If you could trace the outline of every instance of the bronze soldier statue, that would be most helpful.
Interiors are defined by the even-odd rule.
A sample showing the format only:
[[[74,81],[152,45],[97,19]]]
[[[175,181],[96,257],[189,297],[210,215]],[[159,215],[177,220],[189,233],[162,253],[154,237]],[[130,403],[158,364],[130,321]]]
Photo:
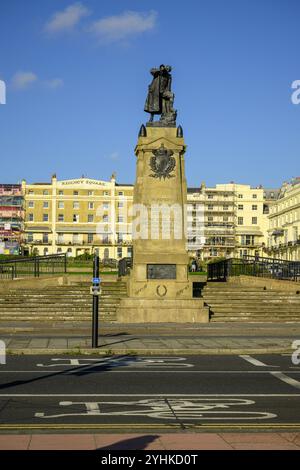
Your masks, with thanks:
[[[154,115],[161,115],[160,121],[161,125],[175,125],[177,112],[173,108],[174,94],[171,90],[171,84],[172,80],[171,73],[172,68],[170,66],[162,64],[159,68],[153,68],[149,71],[153,76],[153,80],[149,86],[147,98],[145,104],[144,111],[150,113],[149,123],[153,123]]]

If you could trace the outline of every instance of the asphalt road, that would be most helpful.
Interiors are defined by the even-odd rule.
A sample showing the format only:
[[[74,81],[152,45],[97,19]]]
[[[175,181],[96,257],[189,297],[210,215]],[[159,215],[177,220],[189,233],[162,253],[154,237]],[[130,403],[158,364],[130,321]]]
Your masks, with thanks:
[[[69,429],[94,429],[107,431],[119,429],[135,430],[172,429],[215,430],[233,429],[286,430],[291,431],[300,429],[300,365],[293,364],[290,355],[236,356],[210,356],[164,357],[118,356],[104,357],[67,355],[63,356],[8,356],[6,365],[0,364],[0,432],[50,429],[59,431]]]

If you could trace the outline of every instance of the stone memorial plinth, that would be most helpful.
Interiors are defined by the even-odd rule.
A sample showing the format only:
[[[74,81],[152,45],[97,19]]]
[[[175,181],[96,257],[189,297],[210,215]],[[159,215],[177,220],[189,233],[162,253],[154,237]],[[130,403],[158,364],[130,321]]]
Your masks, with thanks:
[[[193,286],[188,277],[188,256],[186,248],[185,222],[186,196],[187,192],[184,161],[185,147],[182,128],[176,125],[177,110],[174,109],[174,94],[171,89],[171,66],[162,64],[159,68],[153,68],[150,72],[153,78],[149,87],[144,109],[150,116],[149,122],[141,127],[135,153],[137,158],[135,187],[134,185],[132,237],[133,241],[133,264],[130,274],[126,279],[128,297],[121,300],[117,313],[117,322],[208,322],[208,308],[204,307],[203,300],[199,298],[193,298]],[[154,121],[154,115],[160,115],[160,121]]]

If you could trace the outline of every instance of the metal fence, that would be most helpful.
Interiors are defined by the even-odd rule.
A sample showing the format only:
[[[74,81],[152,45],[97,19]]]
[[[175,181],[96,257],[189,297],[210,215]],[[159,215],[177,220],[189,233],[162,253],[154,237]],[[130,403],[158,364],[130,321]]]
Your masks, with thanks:
[[[39,277],[43,275],[47,275],[62,274],[67,272],[67,259],[66,254],[56,254],[58,255],[53,255],[30,257],[19,257],[14,259],[0,260],[0,279],[11,279],[29,277]]]
[[[251,256],[247,255],[242,258],[232,258],[215,262],[208,263],[208,280],[226,281],[229,277],[243,275],[262,277],[285,280],[300,281],[300,261],[292,261],[270,258]]]
[[[4,266],[6,265],[0,265],[0,279],[13,279],[14,277],[13,275],[14,271],[14,267],[10,265]]]

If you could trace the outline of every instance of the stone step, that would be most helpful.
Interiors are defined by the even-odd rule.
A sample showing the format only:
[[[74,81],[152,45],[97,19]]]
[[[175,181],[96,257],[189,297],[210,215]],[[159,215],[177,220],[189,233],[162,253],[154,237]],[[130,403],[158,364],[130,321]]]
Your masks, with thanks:
[[[61,299],[56,298],[52,299],[47,298],[37,298],[33,297],[33,298],[10,299],[6,299],[0,302],[0,307],[1,305],[5,306],[9,304],[33,304],[40,305],[42,300],[42,304],[48,304],[50,305],[54,303],[67,304],[85,302],[92,302],[92,297],[91,295],[84,297],[83,296],[72,299],[63,298]],[[125,297],[119,296],[114,296],[116,297],[102,295],[98,298],[109,303],[115,301],[113,300],[118,300]]]
[[[204,292],[209,292],[213,293],[218,292],[226,293],[231,292],[254,293],[252,294],[264,292],[263,293],[269,292],[274,293],[274,292],[279,293],[285,293],[292,292],[293,290],[277,289],[266,288],[266,289],[262,288],[256,289],[251,288],[242,286],[240,287],[228,287],[210,288],[206,286],[203,289]],[[300,286],[296,284],[295,285],[294,290],[295,292],[299,290]]]
[[[0,290],[0,320],[5,321],[40,321],[45,322],[50,321],[90,321],[92,314],[92,298],[90,291],[91,281],[70,286],[51,286],[41,289],[19,289],[15,288],[4,292]],[[101,282],[102,291],[99,301],[99,312],[100,320],[116,321],[116,311],[121,299],[127,296],[126,282]]]
[[[35,293],[25,294],[21,293],[17,294],[8,294],[0,296],[0,301],[7,299],[7,298],[16,299],[21,298],[19,299],[25,298],[23,299],[32,298],[48,298],[50,299],[57,298],[61,299],[66,298],[70,299],[75,298],[79,298],[83,297],[90,296],[90,291],[82,293],[62,294],[57,294],[49,295],[47,292],[43,293]],[[119,291],[111,293],[112,292],[101,291],[101,295],[107,296],[108,297],[117,296],[121,296],[123,297],[127,295],[125,292],[119,292]]]
[[[220,307],[225,306],[229,308],[238,308],[246,306],[246,307],[263,308],[276,308],[280,307],[285,308],[285,307],[290,308],[294,308],[298,309],[300,308],[300,304],[297,302],[246,302],[244,299],[243,302],[232,302],[234,301],[226,302],[207,302],[204,298],[204,302],[208,305],[212,307]]]
[[[0,291],[0,295],[2,296],[7,294],[18,295],[22,294],[26,295],[37,294],[42,294],[46,293],[50,295],[62,295],[75,294],[79,294],[90,291],[90,288],[81,289],[77,289],[59,290],[61,289],[50,290],[47,288],[43,289],[32,289],[25,291],[27,290],[21,289],[17,289],[6,291]],[[106,292],[126,292],[126,289],[124,289],[112,288],[108,289],[102,286],[101,285],[101,289]]]
[[[216,295],[212,297],[204,296],[203,299],[207,302],[213,302],[217,303],[226,302],[231,302],[235,303],[242,302],[268,303],[275,302],[281,303],[288,302],[293,302],[300,305],[300,296],[276,297],[269,297],[265,296],[259,297],[249,297],[244,296],[226,297]]]
[[[0,318],[2,319],[6,316],[12,317],[13,316],[17,317],[25,315],[34,318],[37,316],[47,317],[49,315],[55,315],[70,314],[80,316],[92,313],[92,308],[91,306],[85,309],[79,310],[73,309],[69,309],[46,311],[45,310],[37,311],[28,310],[22,311],[12,311],[0,312]],[[109,308],[103,308],[99,307],[99,312],[115,312],[117,307]]]
[[[10,297],[15,298],[21,297],[25,298],[32,297],[47,297],[52,298],[59,297],[57,298],[71,297],[69,298],[75,297],[79,297],[87,295],[90,295],[90,290],[82,292],[64,293],[54,293],[50,294],[46,291],[41,292],[31,291],[31,292],[27,294],[22,292],[0,294],[0,299]],[[111,295],[118,294],[125,295],[125,292],[119,291],[111,292],[113,293],[103,290],[100,291],[105,295]]]
[[[35,320],[38,318],[42,318],[46,319],[49,317],[57,318],[61,316],[72,316],[77,317],[81,319],[86,316],[91,317],[92,313],[92,309],[87,309],[81,312],[68,311],[42,312],[37,312],[33,315],[32,313],[24,312],[14,312],[8,313],[8,312],[0,314],[0,320],[3,321],[8,318],[11,321],[18,319],[22,319],[25,316],[31,320]],[[99,315],[108,314],[115,314],[117,309],[112,309],[108,310],[99,309]]]
[[[249,317],[236,317],[230,316],[232,317],[211,317],[210,321],[213,322],[230,322],[234,321],[239,322],[246,322],[244,323],[251,322],[255,323],[257,322],[274,323],[278,322],[279,323],[288,323],[292,322],[296,323],[300,323],[300,319],[298,318],[290,317],[292,318],[277,317],[273,318],[265,317],[255,317],[257,318]]]
[[[76,311],[80,312],[86,309],[91,309],[93,304],[86,304],[78,306],[70,305],[60,306],[59,304],[51,308],[43,306],[35,307],[29,306],[25,308],[9,307],[0,307],[0,314],[4,312],[29,312],[44,312],[67,311]],[[115,308],[120,304],[117,303],[111,304],[99,303],[99,306],[106,309]]]
[[[243,306],[239,308],[232,308],[225,306],[226,307],[214,306],[209,306],[210,311],[213,312],[231,312],[235,314],[239,313],[240,312],[247,311],[252,313],[273,314],[279,313],[286,314],[293,313],[297,315],[300,313],[300,309],[298,308],[255,308],[247,306]]]
[[[296,308],[294,309],[299,309],[300,305],[298,302],[287,302],[289,301],[281,302],[248,302],[244,300],[239,302],[230,301],[226,302],[221,302],[217,301],[209,302],[204,299],[204,303],[209,306],[216,308],[222,307],[235,308],[243,307],[244,306],[249,307],[253,307],[258,309],[261,308],[265,309],[268,308],[271,310],[276,309],[287,308],[291,309]]]
[[[24,308],[16,307],[0,308],[0,315],[5,313],[22,312],[30,313],[35,314],[39,312],[71,311],[75,311],[81,312],[85,310],[89,310],[92,308],[92,304],[86,304],[75,307],[71,305],[62,307],[58,305],[52,307],[54,308],[40,307],[41,308],[30,307]],[[99,307],[103,309],[107,309],[108,310],[117,308],[119,305],[118,303],[112,304],[99,303]]]
[[[90,293],[91,292],[79,295],[65,295],[57,296],[59,295],[51,296],[46,295],[48,294],[33,295],[35,294],[27,295],[19,295],[14,296],[8,295],[4,297],[0,297],[0,302],[3,302],[9,300],[21,300],[34,299],[38,300],[42,299],[44,300],[48,299],[50,301],[57,299],[60,301],[66,299],[70,301],[83,298],[92,298]],[[101,297],[109,298],[118,297],[126,297],[126,294],[120,293],[115,293],[114,295],[109,293],[101,292]]]
[[[203,295],[212,296],[245,296],[252,296],[250,297],[258,296],[260,297],[264,296],[268,297],[275,296],[286,296],[293,295],[299,297],[300,297],[300,295],[297,290],[291,291],[269,291],[271,290],[265,291],[254,292],[238,291],[208,291],[202,290]]]
[[[84,302],[85,303],[92,303],[92,296],[90,295],[85,298],[81,297],[82,298],[70,299],[47,299],[37,299],[33,298],[25,299],[9,299],[1,303],[0,302],[0,307],[10,305],[8,304],[15,305],[23,305],[30,304],[40,306],[38,305],[44,304],[48,305],[55,304],[76,304]],[[120,301],[122,297],[109,297],[99,296],[99,300],[110,303],[113,301]]]
[[[17,313],[8,314],[4,314],[0,315],[1,321],[7,320],[14,321],[18,321],[25,317],[30,320],[34,321],[38,318],[43,318],[41,319],[47,320],[48,318],[52,318],[57,319],[62,316],[71,316],[77,318],[81,320],[86,317],[91,318],[92,316],[92,310],[90,309],[81,313],[69,311],[65,312],[59,311],[58,312],[38,313],[35,315],[28,314],[25,312],[17,314]],[[98,314],[100,315],[116,314],[116,310],[104,311],[100,309]]]
[[[27,295],[33,293],[42,293],[46,292],[50,294],[60,294],[75,293],[88,292],[89,290],[88,288],[84,288],[80,289],[76,288],[64,288],[60,287],[52,288],[48,287],[42,288],[37,288],[25,289],[21,287],[17,289],[10,289],[9,292],[14,293],[23,293]],[[6,293],[7,291],[0,290],[0,294]]]
[[[92,282],[91,282],[86,286],[51,286],[43,287],[29,288],[23,287],[15,288],[10,288],[11,293],[12,292],[20,292],[20,290],[27,293],[29,292],[36,291],[57,292],[61,292],[72,291],[76,292],[88,290],[92,284]],[[111,285],[104,284],[102,281],[101,286],[103,289],[112,290],[117,290],[121,289],[126,290],[126,285],[121,285],[121,286],[116,283],[114,283]]]
[[[236,312],[232,311],[209,311],[210,315],[215,317],[222,316],[226,317],[231,316],[240,316],[241,318],[245,316],[249,316],[253,317],[253,318],[262,316],[270,318],[281,317],[287,318],[294,317],[299,319],[300,317],[300,313],[298,312],[258,312],[256,313],[245,310],[244,311],[240,311]]]
[[[278,309],[274,310],[270,310],[256,309],[256,310],[248,308],[235,309],[221,308],[210,308],[210,312],[214,314],[232,314],[236,315],[241,314],[241,315],[245,312],[247,312],[252,315],[296,315],[296,316],[300,315],[300,310],[294,310],[292,309],[288,310]]]
[[[210,321],[215,322],[281,322],[300,322],[300,296],[297,292],[300,288],[300,286],[295,285],[295,290],[291,291],[286,291],[278,289],[273,290],[269,289],[265,290],[261,287],[245,286],[231,284],[217,283],[208,283],[202,291],[203,300],[210,310]]]
[[[227,290],[231,290],[236,289],[241,290],[239,289],[246,290],[259,291],[264,289],[264,286],[248,286],[239,284],[235,284],[229,283],[231,284],[225,283],[213,283],[209,282],[205,285],[205,289]]]
[[[222,318],[212,318],[211,317],[210,322],[230,323],[228,322],[247,323],[299,323],[299,319],[288,318],[290,319],[282,318],[278,318],[274,319],[264,318],[265,317],[254,319],[250,318],[230,317],[226,317]]]
[[[294,295],[300,297],[300,288],[299,291],[296,289],[292,291],[282,291],[262,290],[258,292],[246,291],[242,291],[236,290],[232,291],[214,290],[209,290],[203,289],[202,291],[203,295],[207,295],[211,296],[220,295],[227,296],[232,295],[234,296],[239,295],[260,296],[283,296]],[[296,293],[299,292],[298,294]]]
[[[80,318],[77,317],[64,315],[65,316],[50,316],[46,319],[38,317],[35,318],[34,321],[39,322],[43,322],[47,323],[50,320],[57,322],[55,321],[61,321],[66,322],[70,321],[83,322],[90,321],[92,317],[88,316]],[[30,317],[23,316],[22,318],[18,317],[17,319],[9,318],[5,318],[2,320],[9,321],[28,321],[32,322],[34,320]],[[116,316],[110,315],[100,315],[99,317],[100,321],[116,321]]]

